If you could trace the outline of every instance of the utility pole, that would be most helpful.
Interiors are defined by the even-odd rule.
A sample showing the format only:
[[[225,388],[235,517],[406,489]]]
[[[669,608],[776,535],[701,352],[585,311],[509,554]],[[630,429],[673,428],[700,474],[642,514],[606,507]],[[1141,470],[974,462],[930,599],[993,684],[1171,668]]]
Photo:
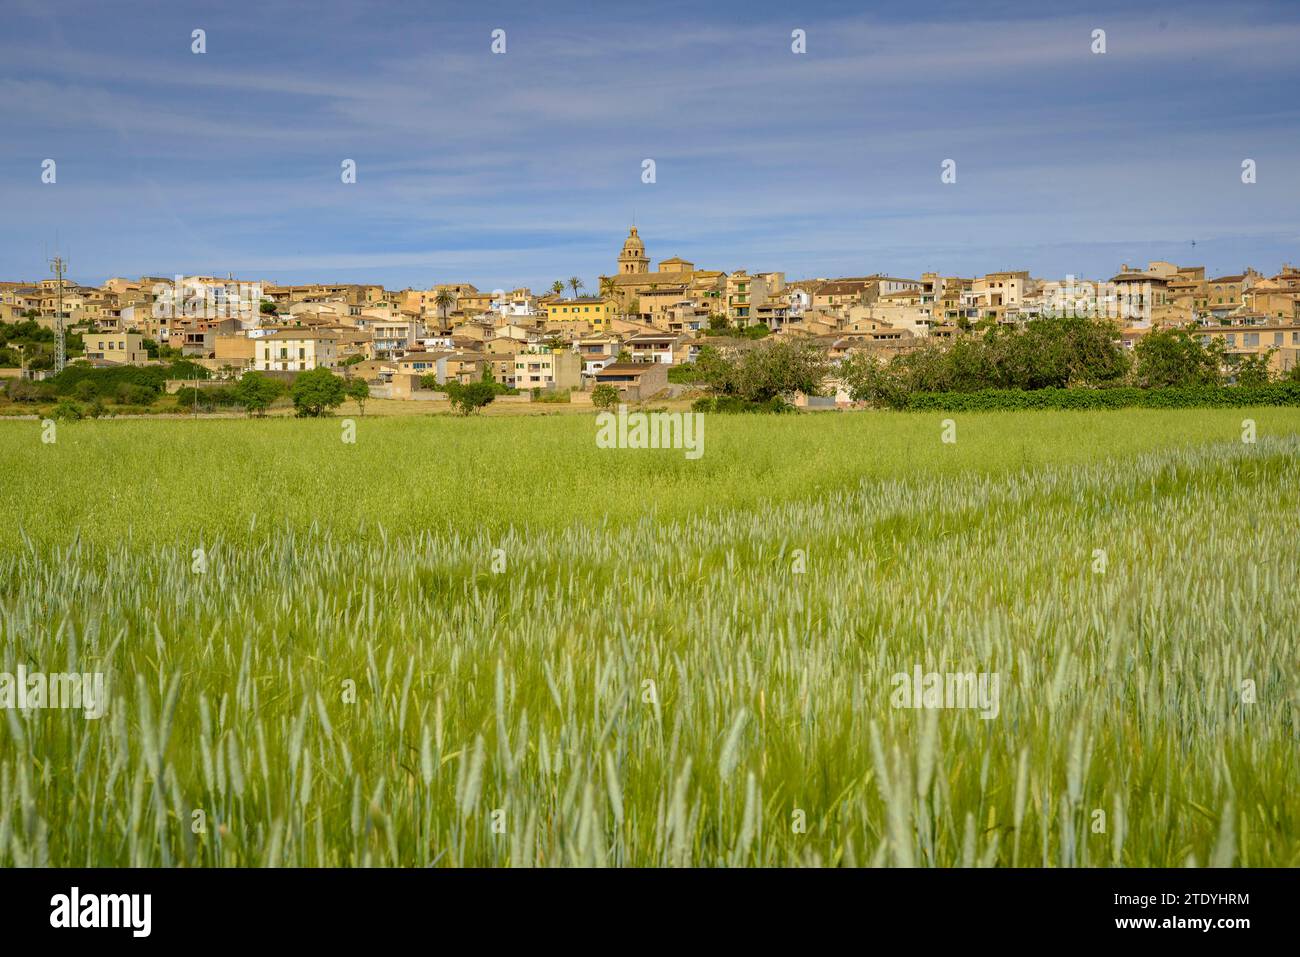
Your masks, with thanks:
[[[56,374],[60,372],[65,368],[66,362],[65,336],[63,314],[63,289],[66,264],[62,257],[56,255],[50,262],[51,270],[57,278],[57,303],[55,321],[55,330],[56,348],[54,370]]]

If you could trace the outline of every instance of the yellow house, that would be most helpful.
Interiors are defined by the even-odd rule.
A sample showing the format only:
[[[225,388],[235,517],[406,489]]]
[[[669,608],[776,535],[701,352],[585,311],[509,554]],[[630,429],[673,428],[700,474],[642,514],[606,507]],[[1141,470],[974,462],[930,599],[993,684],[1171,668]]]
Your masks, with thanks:
[[[559,299],[546,303],[547,319],[549,323],[569,323],[586,322],[596,329],[603,330],[616,313],[614,301],[610,298],[594,297],[579,297],[571,299]]]
[[[109,333],[85,333],[83,339],[86,359],[97,360],[122,364],[144,364],[149,358],[143,344],[143,336],[136,333],[124,332],[113,332]]]

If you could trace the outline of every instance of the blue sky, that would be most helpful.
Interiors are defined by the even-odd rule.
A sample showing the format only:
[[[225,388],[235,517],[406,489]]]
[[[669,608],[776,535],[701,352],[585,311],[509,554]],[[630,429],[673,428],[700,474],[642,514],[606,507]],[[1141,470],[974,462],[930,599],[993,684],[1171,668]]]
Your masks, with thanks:
[[[580,275],[589,286],[610,270],[633,216],[654,261],[678,254],[708,268],[784,269],[789,277],[1029,269],[1037,276],[1110,276],[1121,264],[1165,258],[1223,273],[1300,261],[1300,3],[1164,4],[1149,12],[1128,3],[815,3],[739,3],[571,4],[57,2],[4,0],[0,62],[0,278],[39,279],[56,240],[70,259],[75,280],[96,283],[111,275],[205,273],[278,281],[381,282],[391,287],[467,280],[486,290]],[[57,160],[57,184],[40,183],[42,159]],[[1241,184],[1241,161],[1256,160],[1258,183]],[[206,30],[207,53],[191,54],[191,30]],[[1090,52],[1092,30],[1106,29],[1107,54]],[[791,53],[791,30],[806,30],[807,54]],[[357,183],[340,183],[342,160],[357,161]],[[505,29],[507,53],[492,55],[490,32]],[[940,183],[940,164],[956,160],[957,183]],[[641,183],[643,159],[655,159],[657,182]]]

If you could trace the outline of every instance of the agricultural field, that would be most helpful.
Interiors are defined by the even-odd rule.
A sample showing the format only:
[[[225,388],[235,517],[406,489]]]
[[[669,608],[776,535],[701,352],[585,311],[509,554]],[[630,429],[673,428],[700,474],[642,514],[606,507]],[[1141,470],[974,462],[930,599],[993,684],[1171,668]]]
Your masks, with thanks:
[[[703,452],[598,448],[594,415],[223,420],[103,420],[60,423],[50,439],[40,421],[0,422],[0,672],[104,672],[109,682],[103,717],[56,708],[5,709],[0,730],[0,865],[121,866],[1065,866],[1300,865],[1300,596],[1300,409],[707,416]],[[909,692],[931,675],[980,675],[980,706],[921,707]]]

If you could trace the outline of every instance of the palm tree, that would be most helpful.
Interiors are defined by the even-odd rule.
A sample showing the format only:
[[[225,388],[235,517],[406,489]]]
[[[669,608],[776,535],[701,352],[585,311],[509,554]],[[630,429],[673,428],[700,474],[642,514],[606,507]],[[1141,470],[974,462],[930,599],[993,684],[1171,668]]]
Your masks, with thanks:
[[[584,284],[581,279],[575,276],[570,278],[568,281],[568,286],[572,289],[574,298],[578,296],[579,290],[583,288]]]
[[[442,322],[445,324],[448,310],[455,305],[456,299],[449,290],[444,287],[438,290],[433,301],[436,307],[440,310]]]
[[[565,283],[560,280],[556,280],[551,287],[551,291],[557,296],[561,296],[565,287]]]
[[[600,294],[601,298],[613,299],[616,295],[616,284],[612,276],[606,276],[600,278]]]

